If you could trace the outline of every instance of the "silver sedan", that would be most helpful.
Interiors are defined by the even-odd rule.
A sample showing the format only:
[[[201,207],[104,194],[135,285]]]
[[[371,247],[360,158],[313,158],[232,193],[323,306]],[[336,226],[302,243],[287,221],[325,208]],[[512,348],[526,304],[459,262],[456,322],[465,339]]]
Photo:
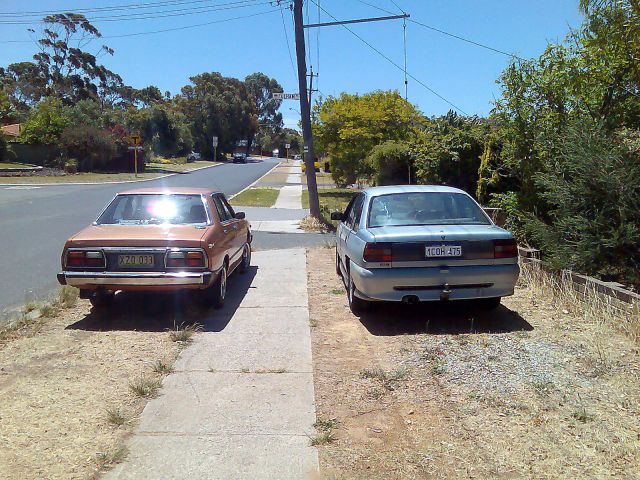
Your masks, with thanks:
[[[511,233],[495,225],[473,198],[463,191],[455,188],[442,186],[390,186],[369,188],[355,195],[344,212],[332,214],[332,219],[341,221],[337,229],[336,250],[336,271],[344,280],[352,310],[362,310],[375,301],[415,303],[426,301],[446,301],[481,299],[490,307],[498,307],[501,297],[512,295],[519,273],[517,245]]]

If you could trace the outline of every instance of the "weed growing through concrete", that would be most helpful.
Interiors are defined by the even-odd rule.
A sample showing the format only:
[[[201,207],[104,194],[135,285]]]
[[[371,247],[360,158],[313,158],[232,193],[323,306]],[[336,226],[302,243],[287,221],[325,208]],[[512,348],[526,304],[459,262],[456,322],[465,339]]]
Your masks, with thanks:
[[[161,384],[158,380],[142,377],[141,377],[129,383],[129,388],[136,396],[146,398],[152,398],[156,396],[161,385]]]
[[[126,446],[122,445],[119,445],[112,450],[107,452],[101,452],[96,455],[96,459],[98,466],[100,470],[107,470],[112,466],[116,464],[120,463],[125,459],[128,454],[128,450]]]
[[[336,295],[341,295],[345,294],[345,293],[344,289],[343,289],[337,288],[339,289],[334,289],[330,291],[331,294]]]
[[[243,368],[239,371],[241,371],[241,373],[245,373],[246,374],[250,373],[250,369],[248,368]]]
[[[202,330],[202,326],[198,324],[194,324],[185,326],[184,323],[174,327],[174,330],[170,330],[169,334],[170,338],[174,342],[178,342],[187,343],[191,341],[194,334]]]

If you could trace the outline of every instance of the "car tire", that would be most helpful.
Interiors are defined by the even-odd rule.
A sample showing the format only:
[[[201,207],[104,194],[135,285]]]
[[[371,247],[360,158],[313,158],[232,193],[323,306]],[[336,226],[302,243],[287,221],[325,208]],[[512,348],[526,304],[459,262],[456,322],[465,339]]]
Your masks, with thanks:
[[[340,258],[336,249],[336,274],[340,277],[342,277],[342,274],[340,266]]]
[[[114,293],[100,292],[95,292],[88,298],[93,307],[97,309],[106,309],[112,305],[115,295]]]
[[[223,307],[226,295],[227,277],[227,268],[224,264],[216,280],[209,286],[206,289],[193,291],[192,300],[198,305],[205,308],[209,308],[212,307],[217,309]]]
[[[347,287],[347,294],[348,298],[349,306],[352,312],[357,315],[368,310],[370,302],[360,298],[355,295],[355,286],[350,274],[349,274],[348,278]]]
[[[228,277],[226,265],[223,265],[222,269],[216,280],[214,282],[211,287],[212,289],[212,293],[211,298],[212,306],[217,309],[222,308],[224,304],[226,296],[227,284]]]
[[[495,309],[499,307],[501,303],[501,297],[493,297],[495,298],[490,298],[482,299],[481,302],[482,307],[487,310],[491,310]]]
[[[244,248],[241,262],[238,268],[239,274],[243,274],[247,273],[250,267],[251,263],[251,244],[247,243]]]

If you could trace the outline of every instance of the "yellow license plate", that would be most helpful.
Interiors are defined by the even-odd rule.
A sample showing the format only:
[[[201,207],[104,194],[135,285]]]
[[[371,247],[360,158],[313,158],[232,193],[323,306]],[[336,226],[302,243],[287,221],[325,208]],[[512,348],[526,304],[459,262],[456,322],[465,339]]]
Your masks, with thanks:
[[[147,254],[137,254],[135,255],[118,255],[118,263],[119,267],[154,267],[154,256]]]

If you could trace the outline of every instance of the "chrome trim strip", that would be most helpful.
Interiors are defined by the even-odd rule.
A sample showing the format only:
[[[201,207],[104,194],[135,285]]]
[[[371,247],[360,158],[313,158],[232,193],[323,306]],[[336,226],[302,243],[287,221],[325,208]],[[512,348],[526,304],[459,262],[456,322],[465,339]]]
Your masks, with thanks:
[[[130,272],[75,272],[65,271],[63,274],[67,285],[73,286],[94,285],[129,285],[142,286],[165,285],[202,285],[206,283],[205,277],[212,275],[208,272],[178,272],[172,273],[142,272],[138,273]]]

